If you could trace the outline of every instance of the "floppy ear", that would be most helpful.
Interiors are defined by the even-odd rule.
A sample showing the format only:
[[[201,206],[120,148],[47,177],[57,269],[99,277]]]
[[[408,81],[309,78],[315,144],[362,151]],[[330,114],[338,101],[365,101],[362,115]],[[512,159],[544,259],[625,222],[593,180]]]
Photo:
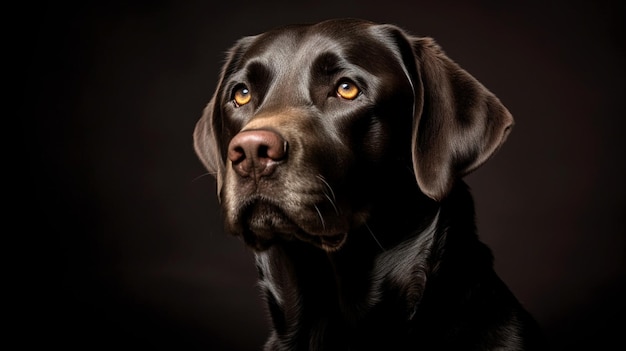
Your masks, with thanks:
[[[219,145],[217,141],[216,128],[213,127],[213,120],[219,118],[219,111],[215,111],[215,95],[204,109],[202,116],[196,123],[193,135],[194,145],[195,152],[209,173],[215,177],[217,181],[218,193],[221,188],[224,168],[224,164],[222,160]]]
[[[455,180],[471,172],[487,160],[504,142],[513,125],[513,117],[496,96],[489,91],[472,76],[447,57],[436,43],[430,38],[409,38],[413,53],[416,67],[416,78],[413,84],[416,97],[413,127],[412,153],[413,165],[417,181],[422,191],[428,196],[436,200],[443,199],[453,186]]]
[[[228,136],[224,135],[221,107],[223,94],[223,83],[236,69],[246,48],[247,48],[255,37],[246,37],[241,39],[228,51],[226,62],[222,69],[216,90],[212,98],[205,108],[201,117],[196,124],[193,135],[195,152],[210,174],[216,178],[217,182],[218,198],[222,187],[225,167],[223,156],[223,152],[220,141]]]

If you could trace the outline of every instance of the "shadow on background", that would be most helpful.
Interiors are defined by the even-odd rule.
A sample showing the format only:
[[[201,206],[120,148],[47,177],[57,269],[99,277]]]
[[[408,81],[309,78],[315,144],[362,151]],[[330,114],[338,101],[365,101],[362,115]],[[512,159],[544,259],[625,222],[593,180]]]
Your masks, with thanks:
[[[18,51],[27,68],[17,89],[23,94],[19,102],[25,134],[28,193],[20,204],[26,206],[30,217],[20,224],[27,250],[20,260],[20,296],[15,324],[24,345],[40,343],[74,349],[94,349],[127,346],[160,349],[259,350],[268,330],[263,304],[256,286],[253,259],[241,242],[222,233],[213,179],[205,174],[192,149],[192,129],[214,89],[225,51],[238,39],[282,24],[314,21],[335,17],[357,17],[398,25],[415,34],[434,37],[449,55],[497,95],[516,117],[516,127],[501,151],[486,165],[467,178],[475,193],[480,237],[494,250],[497,271],[545,328],[556,349],[596,348],[613,343],[622,344],[625,282],[624,170],[624,2],[509,2],[479,1],[472,5],[460,1],[430,2],[320,1],[297,5],[292,2],[180,2],[165,1],[112,1],[78,5],[52,3],[19,10],[29,37],[20,40]]]

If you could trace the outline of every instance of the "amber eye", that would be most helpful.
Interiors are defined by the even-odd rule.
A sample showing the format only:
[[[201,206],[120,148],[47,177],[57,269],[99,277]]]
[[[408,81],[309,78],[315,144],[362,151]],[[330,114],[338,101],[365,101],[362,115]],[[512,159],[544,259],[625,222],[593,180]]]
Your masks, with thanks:
[[[246,86],[241,86],[235,90],[233,98],[236,105],[237,107],[242,106],[250,102],[251,98],[251,94],[249,90]]]
[[[337,94],[341,97],[348,100],[352,100],[356,98],[360,93],[360,89],[353,83],[349,81],[341,81],[337,88]]]

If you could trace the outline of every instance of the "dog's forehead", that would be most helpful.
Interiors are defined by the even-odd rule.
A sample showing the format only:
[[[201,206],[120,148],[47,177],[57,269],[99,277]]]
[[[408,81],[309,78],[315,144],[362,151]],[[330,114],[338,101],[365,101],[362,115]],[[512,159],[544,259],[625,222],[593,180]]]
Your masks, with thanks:
[[[349,60],[357,65],[361,61],[372,62],[371,56],[385,57],[394,56],[393,48],[380,32],[375,30],[375,24],[357,21],[328,21],[312,25],[295,25],[272,30],[257,36],[244,55],[244,61],[251,59],[264,61],[272,66],[274,63],[312,61],[323,54],[331,52]],[[285,68],[291,65],[280,65]]]

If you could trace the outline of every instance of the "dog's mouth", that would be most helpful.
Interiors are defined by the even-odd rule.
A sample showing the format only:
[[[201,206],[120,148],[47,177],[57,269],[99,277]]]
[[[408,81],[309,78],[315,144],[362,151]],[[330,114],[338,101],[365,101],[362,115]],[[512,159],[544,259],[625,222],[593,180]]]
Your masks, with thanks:
[[[241,233],[246,243],[255,249],[262,250],[269,248],[276,240],[299,240],[310,243],[328,252],[336,251],[344,244],[347,238],[347,232],[338,230],[334,231],[324,228],[323,223],[319,229],[318,226],[312,225],[305,220],[297,220],[292,217],[280,206],[266,201],[258,200],[250,203],[241,211],[237,227],[241,229],[234,231]]]

